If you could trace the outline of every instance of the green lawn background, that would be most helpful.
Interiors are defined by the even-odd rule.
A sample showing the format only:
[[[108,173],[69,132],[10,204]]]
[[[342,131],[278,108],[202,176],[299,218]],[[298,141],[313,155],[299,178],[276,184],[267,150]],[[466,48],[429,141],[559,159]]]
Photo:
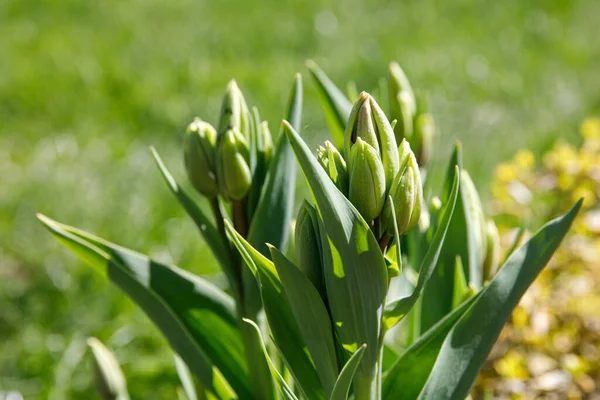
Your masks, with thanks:
[[[37,211],[195,272],[216,273],[215,263],[206,261],[206,250],[196,231],[165,188],[146,148],[155,145],[175,174],[182,180],[181,133],[194,115],[216,123],[223,87],[235,76],[249,103],[257,105],[276,133],[292,78],[297,70],[305,75],[304,60],[314,58],[340,86],[353,78],[361,91],[373,89],[391,59],[401,62],[415,87],[428,90],[437,126],[434,167],[444,164],[453,141],[463,140],[466,165],[485,197],[494,164],[511,157],[520,147],[529,146],[540,152],[557,139],[577,141],[577,126],[583,117],[600,111],[600,49],[598,45],[600,2],[595,0],[573,1],[380,1],[155,1],[4,0],[0,2],[0,391],[18,390],[27,398],[89,398],[92,388],[89,359],[84,358],[86,336],[95,335],[114,348],[128,377],[134,398],[173,398],[176,381],[170,353],[156,330],[125,296],[61,248],[33,218]],[[305,108],[302,133],[313,148],[328,135],[312,84],[305,78]],[[299,179],[299,198],[307,194],[303,179]]]

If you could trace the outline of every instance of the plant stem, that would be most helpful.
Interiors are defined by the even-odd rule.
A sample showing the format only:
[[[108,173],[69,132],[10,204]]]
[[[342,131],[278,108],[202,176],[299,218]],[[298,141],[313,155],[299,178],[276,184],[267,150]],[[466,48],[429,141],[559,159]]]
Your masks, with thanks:
[[[385,233],[379,240],[379,244],[381,252],[384,253],[391,240],[392,237],[389,234]]]
[[[248,231],[248,223],[247,219],[246,210],[247,198],[241,200],[232,202],[233,212],[233,221],[235,229],[239,232],[242,237],[246,238]]]

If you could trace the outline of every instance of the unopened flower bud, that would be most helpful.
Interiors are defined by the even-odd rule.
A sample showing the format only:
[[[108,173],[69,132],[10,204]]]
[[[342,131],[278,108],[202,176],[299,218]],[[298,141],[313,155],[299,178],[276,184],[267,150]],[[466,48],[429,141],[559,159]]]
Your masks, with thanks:
[[[273,145],[272,136],[269,129],[267,121],[263,121],[260,126],[259,135],[259,147],[258,145],[260,155],[265,166],[269,165],[272,158],[273,152]]]
[[[398,158],[397,141],[396,143],[394,132],[387,118],[373,97],[366,92],[362,92],[353,107],[346,127],[344,151],[348,159],[352,148],[359,138],[371,146],[376,152],[380,158],[384,171],[386,186],[386,192],[391,186],[391,182],[398,172],[400,166]]]
[[[317,150],[317,158],[320,163],[336,186],[344,195],[348,195],[349,182],[346,162],[340,153],[330,141],[326,141],[324,146],[320,146]]]
[[[414,116],[416,112],[416,102],[413,90],[407,77],[398,63],[392,62],[389,66],[389,100],[390,118],[395,119],[398,121],[394,128],[395,137],[398,144],[405,138],[410,140],[413,134],[414,126]]]
[[[400,171],[394,180],[384,207],[382,215],[382,223],[388,234],[395,235],[395,230],[393,224],[392,206],[390,203],[390,197],[393,204],[393,209],[396,214],[396,219],[398,226],[398,233],[402,235],[414,228],[418,224],[421,212],[423,198],[422,193],[422,185],[420,173],[415,156],[412,152],[407,141],[404,139],[400,146],[399,150],[401,157],[401,167]]]
[[[241,200],[246,196],[250,188],[252,179],[251,172],[249,165],[249,151],[248,146],[243,136],[237,130],[229,129],[219,136],[217,143],[217,180],[220,192],[227,200]]]
[[[489,219],[486,224],[486,253],[483,268],[483,276],[485,282],[493,278],[498,269],[500,260],[500,238],[498,230],[493,220]]]
[[[348,197],[366,221],[371,221],[378,217],[382,210],[385,199],[386,189],[385,174],[382,162],[376,150],[359,136],[350,151],[349,158],[349,193]]]
[[[214,156],[215,152],[216,132],[214,128],[208,123],[196,118],[187,128],[184,138],[184,162],[189,181],[199,193],[211,198],[218,194]]]
[[[238,131],[247,139],[249,135],[250,123],[250,113],[248,107],[241,91],[237,85],[236,81],[232,79],[228,84],[223,98],[219,123],[218,132],[221,133],[229,129],[233,129]]]
[[[471,215],[472,226],[469,228],[474,230],[475,247],[479,252],[478,265],[483,266],[487,246],[486,241],[486,222],[481,201],[476,188],[470,176],[466,170],[461,170],[461,186],[466,193],[466,197],[465,201]]]
[[[435,133],[435,126],[433,117],[429,110],[428,104],[426,99],[423,95],[418,98],[416,115],[414,117],[414,130],[410,142],[414,150],[418,162],[420,166],[426,165],[430,158],[433,141],[433,137]]]
[[[308,202],[304,201],[300,209],[296,220],[294,236],[295,242],[297,265],[309,279],[322,296],[325,294],[325,289],[322,270],[322,257],[318,218],[319,218],[317,210],[311,205]]]

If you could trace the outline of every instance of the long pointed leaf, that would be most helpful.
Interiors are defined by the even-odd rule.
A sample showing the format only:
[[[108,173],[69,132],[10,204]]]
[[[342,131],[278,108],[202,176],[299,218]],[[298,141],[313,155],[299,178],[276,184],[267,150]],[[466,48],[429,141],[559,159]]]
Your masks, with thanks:
[[[140,254],[113,244],[74,228],[61,224],[41,215],[37,216],[59,241],[87,263],[106,275],[143,309],[206,388],[224,399],[235,398],[233,390],[241,397],[251,397],[248,373],[233,300],[218,288],[201,278],[174,267],[158,263]]]
[[[198,396],[196,390],[193,378],[189,369],[186,363],[176,354],[174,354],[174,359],[176,370],[178,375],[187,399],[190,400],[198,400]]]
[[[336,382],[330,397],[330,400],[347,400],[351,384],[359,364],[362,359],[366,345],[361,345],[350,358],[343,368]]]
[[[258,282],[266,316],[272,333],[285,361],[304,394],[306,398],[315,399],[325,398],[323,388],[299,329],[293,315],[291,307],[276,269],[273,263],[254,248],[236,231],[230,223],[226,220],[226,228],[229,235],[247,265],[255,276]]]
[[[467,191],[462,179],[453,217],[449,226],[447,236],[439,258],[439,265],[426,288],[421,307],[428,312],[421,313],[421,327],[424,332],[452,310],[453,285],[447,283],[454,275],[456,259],[458,255],[461,259],[468,284],[476,289],[481,289],[482,275],[479,253],[480,249],[476,248],[475,230],[473,226],[473,220],[467,199]],[[446,203],[450,194],[456,165],[462,170],[462,146],[457,143],[452,154],[448,168],[444,185],[442,202]]]
[[[476,377],[488,354],[499,335],[502,328],[520,299],[539,273],[547,263],[569,229],[582,204],[580,200],[567,214],[548,223],[534,235],[531,239],[512,254],[493,279],[482,291],[473,304],[450,331],[444,342],[430,376],[419,398],[436,400],[466,398]]]
[[[288,123],[284,121],[284,130],[287,135],[316,201],[323,227],[321,231],[324,256],[324,276],[329,304],[334,323],[334,327],[341,343],[347,353],[353,353],[363,344],[368,345],[356,376],[370,380],[379,360],[379,340],[381,332],[381,321],[388,283],[387,268],[378,243],[370,228],[356,209],[337,188],[297,133]]]
[[[413,400],[417,398],[425,383],[434,365],[444,340],[451,328],[475,300],[475,297],[465,302],[448,314],[433,327],[422,335],[404,352],[384,375],[382,385],[382,400]]]
[[[306,64],[316,85],[317,93],[326,117],[332,136],[334,145],[339,149],[344,149],[344,135],[345,127],[351,112],[352,104],[345,95],[318,66],[314,61],[308,60]]]
[[[452,218],[457,200],[460,185],[458,167],[456,167],[454,180],[451,192],[448,200],[444,207],[438,228],[422,263],[417,284],[413,292],[410,296],[404,297],[386,306],[384,318],[384,323],[387,329],[389,329],[398,323],[410,310],[422,294],[429,280],[433,274],[438,264],[438,260],[443,247],[450,222]]]
[[[304,273],[290,261],[277,249],[270,247],[272,258],[291,306],[292,311],[314,363],[325,391],[326,396],[329,396],[335,383],[338,371],[335,347],[333,337],[333,332],[328,312],[317,290]]]
[[[127,390],[125,377],[116,358],[112,352],[102,343],[97,338],[90,337],[87,342],[93,354],[95,363],[95,376],[97,391],[103,399],[118,400],[129,400],[129,395]]]
[[[198,206],[191,198],[177,183],[163,162],[158,153],[152,146],[150,149],[153,157],[164,179],[172,193],[173,193],[186,212],[192,219],[206,242],[219,262],[221,266],[229,278],[231,283],[235,282],[235,274],[233,271],[232,262],[227,244],[223,240],[211,219],[206,216]]]
[[[280,249],[285,250],[289,237],[290,227],[294,206],[294,198],[297,168],[289,142],[286,135],[280,133],[269,170],[260,199],[252,220],[247,240],[265,256],[269,254],[265,243],[270,243]],[[299,130],[301,117],[303,92],[301,75],[297,73],[290,95],[286,114],[286,118],[291,121],[294,126]]]
[[[289,386],[285,380],[277,370],[269,356],[269,355],[261,335],[260,329],[256,323],[249,319],[244,319],[244,322],[250,325],[255,335],[257,340],[261,343],[263,353],[265,358],[267,362],[276,386],[280,392],[283,396],[285,400],[298,400],[293,391]]]

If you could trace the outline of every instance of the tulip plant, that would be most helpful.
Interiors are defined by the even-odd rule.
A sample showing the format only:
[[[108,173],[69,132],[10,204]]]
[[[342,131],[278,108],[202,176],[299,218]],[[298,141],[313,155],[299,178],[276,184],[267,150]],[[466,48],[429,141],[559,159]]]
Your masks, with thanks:
[[[331,130],[332,138],[313,152],[299,135],[302,94],[301,77],[296,76],[279,136],[274,143],[256,108],[249,108],[234,80],[227,87],[217,128],[198,118],[189,125],[184,137],[184,164],[191,186],[208,201],[210,217],[175,180],[153,148],[151,152],[171,192],[191,217],[227,277],[228,287],[219,288],[204,279],[40,215],[41,222],[67,247],[104,274],[136,302],[163,333],[177,355],[176,364],[188,399],[359,399],[463,399],[468,396],[478,372],[516,304],[558,246],[579,210],[580,202],[565,215],[547,224],[501,262],[495,223],[484,214],[476,188],[462,165],[461,145],[455,146],[439,196],[424,193],[423,182],[436,128],[425,101],[415,94],[401,67],[391,63],[386,90],[372,96],[363,91],[353,104],[312,61],[307,65]],[[97,340],[93,340],[102,391],[109,398],[128,398],[124,378],[113,356]],[[293,225],[292,214],[297,165],[299,165],[313,196],[303,202]],[[286,250],[292,224],[295,252]],[[388,98],[387,115],[375,98]]]

